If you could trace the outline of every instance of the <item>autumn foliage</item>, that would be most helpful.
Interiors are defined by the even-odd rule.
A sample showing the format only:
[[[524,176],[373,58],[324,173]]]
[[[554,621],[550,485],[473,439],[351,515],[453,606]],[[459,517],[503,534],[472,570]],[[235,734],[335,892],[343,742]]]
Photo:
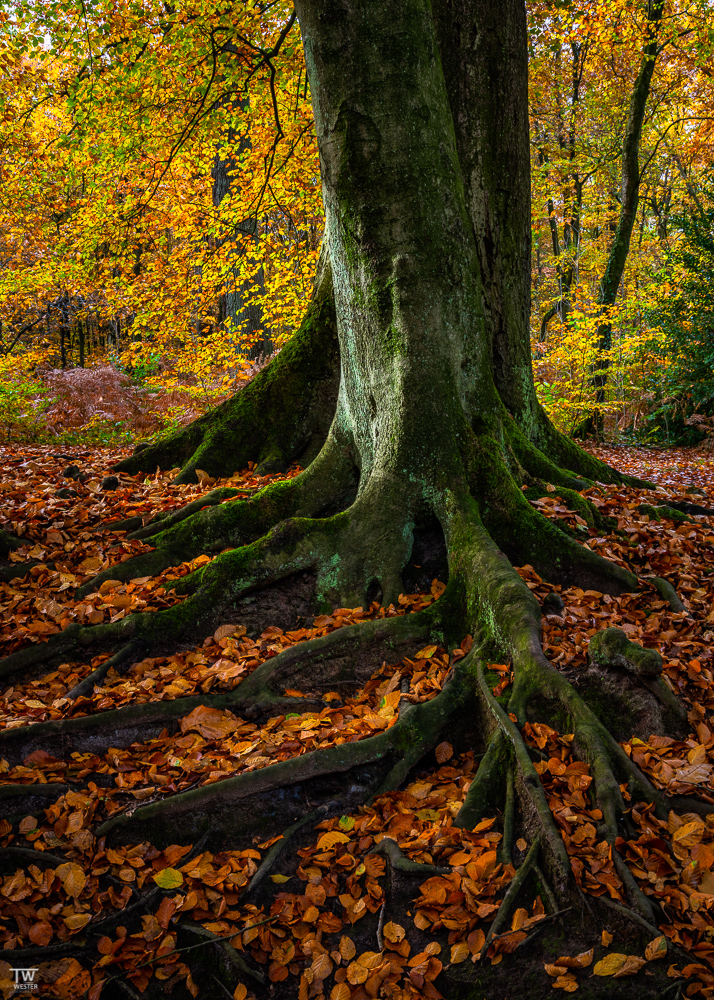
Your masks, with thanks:
[[[298,326],[310,293],[323,224],[314,129],[298,27],[289,22],[290,3],[271,4],[269,14],[247,7],[236,15],[188,4],[168,13],[162,4],[91,4],[80,30],[62,4],[27,2],[5,12],[0,84],[3,203],[0,212],[3,264],[0,273],[0,408],[25,414],[10,427],[11,440],[37,440],[57,426],[57,412],[43,418],[44,400],[57,400],[55,381],[42,369],[112,363],[156,393],[144,401],[145,420],[112,415],[103,432],[150,434],[202,412],[241,385],[252,358],[280,347]],[[558,425],[571,431],[591,405],[593,366],[608,364],[604,412],[609,433],[633,432],[672,440],[682,436],[682,418],[710,409],[710,400],[680,376],[681,336],[706,347],[706,322],[691,321],[699,302],[709,316],[705,291],[691,282],[709,251],[693,236],[691,220],[706,228],[711,216],[712,95],[710,16],[707,3],[668,5],[639,147],[640,179],[637,220],[617,301],[603,309],[598,298],[620,211],[619,177],[626,112],[648,29],[644,11],[616,2],[557,8],[530,4],[530,80],[533,228],[533,349],[539,395]],[[597,332],[605,320],[613,329],[612,345],[602,355]],[[680,288],[690,287],[686,305],[675,305]]]

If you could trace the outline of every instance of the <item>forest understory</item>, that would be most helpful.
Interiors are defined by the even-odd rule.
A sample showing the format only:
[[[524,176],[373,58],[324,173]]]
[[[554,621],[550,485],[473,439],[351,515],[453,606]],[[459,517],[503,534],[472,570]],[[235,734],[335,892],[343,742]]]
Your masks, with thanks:
[[[591,997],[714,997],[714,569],[711,519],[669,505],[714,507],[714,464],[707,453],[599,448],[597,458],[657,486],[654,490],[599,484],[583,491],[600,516],[596,526],[572,506],[575,493],[551,485],[531,504],[598,553],[640,577],[639,590],[617,596],[545,582],[530,565],[517,570],[542,607],[543,651],[615,736],[627,757],[677,809],[642,804],[633,768],[618,789],[626,806],[615,838],[593,794],[597,777],[578,755],[573,733],[548,714],[519,728],[510,708],[512,664],[492,646],[466,681],[454,668],[480,639],[466,634],[448,649],[432,641],[429,616],[447,586],[445,554],[427,537],[414,552],[398,602],[314,613],[310,573],[250,593],[208,634],[145,651],[137,644],[64,662],[59,646],[48,664],[30,657],[23,672],[0,672],[0,986],[6,999],[14,994],[13,968],[36,968],[41,997],[207,997],[363,1000],[373,997],[535,1000],[561,990]],[[8,447],[1,449],[0,567],[1,657],[40,647],[65,628],[117,623],[132,614],[174,607],[186,598],[171,584],[211,562],[213,554],[122,581],[110,568],[152,550],[138,534],[154,515],[201,503],[209,492],[229,486],[224,504],[247,498],[280,477],[247,470],[229,479],[178,485],[172,473],[107,478],[124,451]],[[578,905],[564,905],[551,873],[549,836],[561,838]],[[549,812],[544,835],[518,805],[529,780]],[[489,790],[495,807],[485,816],[472,806],[474,789]],[[111,523],[129,518],[131,530],[112,530]],[[490,724],[473,706],[490,705]],[[661,654],[643,657],[630,643]]]

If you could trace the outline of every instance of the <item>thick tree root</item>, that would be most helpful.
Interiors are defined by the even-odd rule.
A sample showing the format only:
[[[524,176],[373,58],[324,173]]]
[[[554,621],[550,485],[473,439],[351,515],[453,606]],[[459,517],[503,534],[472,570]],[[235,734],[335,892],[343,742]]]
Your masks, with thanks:
[[[575,474],[592,481],[610,484],[622,483],[639,489],[651,489],[656,488],[653,483],[620,473],[577,445],[573,440],[555,427],[540,404],[537,404],[536,418],[529,434],[529,438],[535,446],[547,455],[562,468],[570,470]]]
[[[425,879],[432,876],[450,874],[452,869],[448,867],[442,867],[424,863],[412,861],[406,857],[396,841],[386,836],[368,853],[381,855],[388,859],[391,869],[403,875],[410,875]]]
[[[240,975],[247,976],[255,982],[261,985],[265,985],[265,978],[260,971],[251,967],[245,959],[230,943],[226,937],[220,937],[202,925],[187,921],[182,921],[179,925],[179,931],[198,938],[207,945],[212,945],[219,950],[219,965],[225,964],[220,961],[222,953],[227,960],[229,970],[224,969],[224,976],[230,969]],[[232,997],[233,993],[228,993],[228,997]]]
[[[655,589],[662,599],[668,602],[671,610],[675,612],[687,611],[685,607],[672,584],[668,581],[662,578],[654,576],[649,576],[641,578],[645,581],[651,584]]]
[[[207,498],[200,499],[156,523],[150,537],[155,550],[107,568],[82,586],[76,594],[80,599],[96,589],[107,579],[125,581],[141,576],[156,575],[168,567],[192,560],[198,556],[247,545],[258,540],[279,524],[293,518],[316,518],[324,511],[345,506],[354,492],[354,471],[350,457],[343,443],[331,436],[321,454],[304,473],[290,480],[273,483],[249,499],[223,503],[223,490],[213,491],[211,502],[206,503]]]
[[[35,560],[31,560],[23,563],[10,563],[0,567],[0,582],[9,582],[15,579],[25,577],[35,566],[40,566],[54,570],[54,563]]]
[[[398,660],[413,653],[428,639],[441,640],[438,605],[415,614],[366,622],[343,628],[313,640],[290,647],[262,664],[232,691],[211,695],[198,695],[112,710],[75,718],[34,724],[0,731],[0,755],[16,764],[40,748],[61,760],[73,752],[102,753],[109,745],[121,747],[156,737],[166,726],[170,728],[199,705],[230,710],[254,717],[272,711],[306,711],[323,706],[319,694],[312,698],[281,698],[285,688],[349,691],[366,681],[385,656]]]
[[[289,843],[290,839],[304,827],[316,823],[325,813],[325,808],[321,807],[302,817],[286,829],[278,841],[271,846],[251,880],[245,892],[244,897],[256,892],[265,879],[271,872],[280,856]]]
[[[168,530],[195,514],[199,513],[204,509],[216,506],[226,501],[243,496],[243,491],[234,488],[224,487],[216,489],[172,512],[154,517],[147,524],[139,526],[131,530],[130,538],[142,540],[150,538],[161,532]]]
[[[541,832],[537,839],[546,851],[545,863],[554,886],[556,896],[560,901],[571,900],[574,886],[571,865],[565,846],[549,807],[545,793],[526,746],[517,727],[494,697],[486,679],[482,663],[478,669],[478,683],[483,697],[497,724],[512,747],[523,796],[530,805],[531,816],[526,818],[526,823],[540,828]]]
[[[637,579],[632,573],[606,560],[590,549],[581,545],[534,509],[497,456],[483,449],[475,464],[476,471],[472,480],[472,492],[480,499],[479,504],[485,526],[498,546],[516,564],[530,563],[543,577],[566,586],[577,584],[608,593],[616,594],[636,589]]]
[[[339,776],[339,809],[349,808],[349,802],[363,803],[369,794],[384,784],[385,776],[409,747],[418,744],[425,745],[425,734],[431,734],[431,747],[452,717],[467,705],[472,694],[469,672],[463,660],[438,696],[427,702],[421,703],[386,731],[358,742],[339,745],[316,751],[179,794],[160,802],[136,808],[130,817],[126,814],[107,820],[97,831],[97,836],[106,836],[111,842],[150,839],[154,844],[169,843],[180,829],[182,837],[192,837],[210,830],[213,836],[238,835],[242,831],[254,834],[267,830],[280,832],[304,810],[304,802],[316,799],[329,802],[337,790],[330,787],[330,779]],[[253,802],[261,805],[254,810]]]
[[[663,679],[663,663],[661,655],[655,650],[646,649],[630,641],[622,630],[615,628],[609,628],[596,633],[590,640],[588,650],[588,661],[600,668],[620,669],[636,676],[655,696],[666,711],[681,724],[686,723],[687,713],[685,708]]]
[[[40,815],[48,805],[48,800],[54,800],[71,789],[69,784],[50,782],[48,783],[36,783],[28,785],[6,785],[0,786],[0,817],[10,820],[20,819],[27,815]]]
[[[116,670],[124,665],[128,666],[135,661],[141,647],[138,642],[130,642],[113,656],[97,667],[94,671],[81,681],[64,696],[69,700],[74,700],[82,696],[91,694],[95,686],[100,685],[111,669]]]
[[[461,808],[454,821],[455,826],[465,829],[473,829],[486,815],[492,805],[498,803],[502,790],[503,774],[508,768],[508,756],[506,739],[501,729],[497,727],[491,737],[486,753],[480,762],[475,776],[472,780]]]

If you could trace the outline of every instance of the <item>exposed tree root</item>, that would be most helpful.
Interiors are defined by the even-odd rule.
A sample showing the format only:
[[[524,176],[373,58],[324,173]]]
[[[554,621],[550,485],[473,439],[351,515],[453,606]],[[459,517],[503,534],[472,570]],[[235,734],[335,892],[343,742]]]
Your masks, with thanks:
[[[472,829],[483,819],[492,804],[498,803],[502,790],[503,772],[508,768],[508,757],[505,738],[501,729],[497,728],[493,733],[486,752],[471,783],[461,808],[454,821],[454,825],[466,829]]]
[[[406,857],[396,841],[388,837],[384,837],[369,853],[381,855],[388,859],[391,869],[403,875],[413,875],[424,879],[436,875],[450,874],[452,868],[436,866],[425,863],[411,861]]]
[[[451,718],[466,706],[472,694],[464,659],[435,699],[420,704],[386,731],[360,741],[322,749],[173,796],[160,802],[136,808],[130,817],[125,814],[109,820],[97,829],[97,836],[107,836],[112,842],[142,840],[149,834],[153,843],[168,843],[175,837],[177,827],[187,836],[196,836],[210,830],[214,837],[237,836],[243,831],[255,834],[262,827],[283,830],[304,808],[303,803],[320,797],[329,803],[334,793],[326,779],[339,775],[341,809],[351,802],[362,803],[377,789],[386,785],[395,762],[413,746],[432,746]],[[263,808],[259,817],[250,805],[257,796]]]
[[[65,695],[68,700],[74,700],[81,696],[91,694],[95,686],[100,685],[108,673],[112,669],[116,670],[120,667],[133,662],[140,649],[139,643],[129,642],[126,646],[99,666]]]
[[[99,587],[106,578],[124,581],[140,576],[156,575],[165,569],[193,559],[199,556],[246,545],[259,539],[277,525],[291,518],[317,518],[325,511],[331,513],[345,506],[354,494],[354,466],[344,443],[331,436],[320,455],[304,473],[292,479],[271,484],[249,499],[223,503],[225,490],[218,490],[192,503],[150,526],[153,531],[141,537],[150,537],[155,549],[104,570],[81,587],[76,594],[81,598]]]
[[[265,978],[260,971],[251,967],[241,955],[230,943],[230,938],[221,937],[200,924],[189,921],[180,923],[180,929],[191,936],[197,937],[207,945],[212,945],[219,949],[219,962],[221,954],[227,959],[229,970],[223,970],[225,975],[232,967],[233,972],[237,972],[243,976],[247,975],[255,982],[262,985],[265,983]],[[227,995],[232,998],[232,992]],[[232,935],[233,939],[238,935]]]
[[[686,610],[673,585],[668,581],[662,578],[654,576],[642,577],[643,580],[651,583],[662,599],[668,602],[671,610],[675,612],[681,612]]]
[[[672,718],[682,724],[686,721],[687,713],[684,707],[662,677],[663,669],[662,657],[656,650],[646,649],[630,641],[622,630],[615,628],[609,628],[596,633],[590,640],[588,650],[589,662],[600,668],[612,668],[626,671],[635,676],[653,693],[665,710],[669,712]]]
[[[171,528],[204,509],[219,505],[225,501],[232,500],[243,495],[243,490],[225,487],[213,490],[208,493],[172,512],[154,517],[147,523],[132,530],[129,536],[132,539],[147,539]]]
[[[4,560],[8,558],[9,554],[24,544],[24,540],[17,536],[0,528],[0,560]]]
[[[510,883],[503,900],[489,930],[484,947],[481,951],[482,958],[486,954],[493,938],[499,934],[506,923],[510,912],[530,873],[536,864],[541,844],[540,836],[536,836],[521,866],[517,869],[516,874]]]
[[[303,816],[288,828],[284,832],[278,841],[271,846],[251,880],[245,892],[245,896],[255,892],[270,873],[292,837],[307,825],[316,823],[325,811],[324,806]]]
[[[103,752],[109,745],[120,747],[155,737],[167,726],[173,725],[199,705],[232,710],[254,718],[276,709],[283,711],[305,711],[323,706],[320,698],[282,698],[282,692],[289,687],[323,690],[353,690],[355,684],[364,683],[385,656],[399,659],[414,652],[428,638],[440,639],[439,609],[436,605],[416,614],[365,622],[340,629],[306,643],[296,644],[263,663],[232,691],[213,695],[197,695],[117,709],[69,719],[40,723],[0,731],[0,755],[17,764],[30,753],[41,749],[63,760],[73,752]]]
[[[10,554],[28,541],[0,528],[0,582],[7,582],[15,578],[25,576],[34,567],[40,565],[49,565],[39,560],[30,560],[23,563],[11,562],[7,561]]]

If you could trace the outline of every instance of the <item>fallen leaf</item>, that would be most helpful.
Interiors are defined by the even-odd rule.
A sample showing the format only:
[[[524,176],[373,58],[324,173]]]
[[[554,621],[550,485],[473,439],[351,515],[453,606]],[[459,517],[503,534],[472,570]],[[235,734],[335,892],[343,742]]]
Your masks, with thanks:
[[[645,960],[650,961],[657,960],[666,957],[668,949],[667,946],[667,940],[665,936],[661,935],[649,942],[646,947],[645,952]]]
[[[184,877],[181,871],[168,867],[163,869],[154,875],[153,880],[160,888],[167,889],[175,889],[184,883]]]
[[[56,874],[59,878],[67,895],[77,898],[82,892],[85,887],[87,880],[86,876],[82,868],[78,865],[74,863],[65,863],[58,866],[56,870]]]
[[[605,977],[615,976],[617,972],[625,966],[628,956],[618,953],[611,953],[595,964],[593,971],[593,975]]]

